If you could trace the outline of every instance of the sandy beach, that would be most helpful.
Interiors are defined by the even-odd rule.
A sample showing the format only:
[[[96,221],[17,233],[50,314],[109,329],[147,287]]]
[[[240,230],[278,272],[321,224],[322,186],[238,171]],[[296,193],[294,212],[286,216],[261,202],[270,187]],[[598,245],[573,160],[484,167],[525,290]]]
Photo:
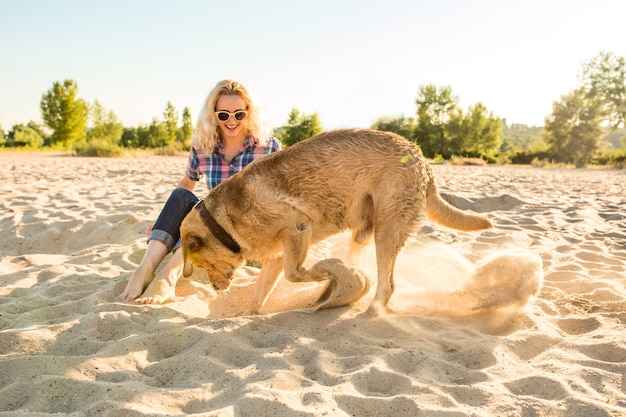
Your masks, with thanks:
[[[121,303],[116,300],[145,251],[145,227],[155,219],[169,194],[184,172],[187,158],[156,156],[106,159],[5,153],[0,157],[0,416],[220,416],[280,417],[301,416],[526,416],[600,417],[626,415],[626,171],[433,165],[442,193],[457,207],[483,213],[496,227],[479,233],[458,232],[427,221],[401,252],[396,267],[396,291],[390,303],[393,313],[378,317],[364,316],[372,292],[352,306],[313,311],[305,309],[321,290],[320,284],[292,284],[281,281],[261,316],[241,316],[259,269],[243,267],[228,292],[216,294],[200,271],[178,283],[176,301],[160,306]],[[345,256],[348,234],[340,234],[315,245],[308,261]],[[376,285],[373,247],[368,249],[359,267]],[[201,185],[196,193],[203,198],[207,190]]]

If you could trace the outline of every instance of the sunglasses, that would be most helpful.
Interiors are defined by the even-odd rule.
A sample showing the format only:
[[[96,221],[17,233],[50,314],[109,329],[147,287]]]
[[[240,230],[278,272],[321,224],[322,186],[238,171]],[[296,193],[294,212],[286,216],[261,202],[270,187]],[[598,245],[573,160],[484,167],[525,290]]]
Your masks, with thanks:
[[[228,121],[231,116],[237,121],[241,121],[245,119],[247,115],[247,111],[243,110],[238,110],[233,113],[231,113],[227,111],[216,111],[215,113],[217,117],[220,121]]]

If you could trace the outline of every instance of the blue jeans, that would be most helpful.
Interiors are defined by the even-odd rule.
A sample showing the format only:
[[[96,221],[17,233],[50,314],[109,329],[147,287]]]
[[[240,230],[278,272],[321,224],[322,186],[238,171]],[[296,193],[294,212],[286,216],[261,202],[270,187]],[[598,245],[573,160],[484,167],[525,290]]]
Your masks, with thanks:
[[[177,188],[173,190],[165,204],[148,238],[148,242],[153,239],[158,240],[165,244],[169,251],[177,249],[180,244],[180,227],[183,221],[186,216],[200,200],[195,194],[184,188]]]

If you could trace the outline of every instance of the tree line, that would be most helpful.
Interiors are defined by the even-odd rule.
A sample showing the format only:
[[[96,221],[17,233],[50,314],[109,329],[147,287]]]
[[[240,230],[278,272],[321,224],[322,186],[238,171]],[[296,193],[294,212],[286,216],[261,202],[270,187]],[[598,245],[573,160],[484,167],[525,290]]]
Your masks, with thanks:
[[[52,88],[43,94],[40,104],[41,115],[45,126],[32,122],[15,125],[6,136],[2,133],[4,147],[49,148],[63,150],[74,150],[80,153],[107,156],[114,156],[123,153],[125,148],[170,148],[174,150],[188,148],[193,131],[192,118],[189,108],[185,107],[179,124],[179,114],[171,102],[167,102],[162,119],[154,118],[150,124],[136,127],[124,127],[113,111],[105,109],[98,100],[91,104],[78,97],[78,86],[75,80],[65,80],[61,82],[54,82]],[[91,126],[87,127],[90,120]]]
[[[395,132],[419,144],[426,157],[442,160],[460,156],[501,163],[529,163],[537,159],[582,167],[590,163],[623,163],[626,158],[626,137],[624,129],[626,118],[626,67],[624,58],[608,52],[602,52],[583,64],[579,78],[580,86],[553,103],[552,113],[545,118],[544,126],[509,125],[480,102],[463,109],[459,106],[460,100],[450,86],[422,85],[417,90],[415,117],[384,117],[375,121],[371,128]],[[41,97],[40,108],[45,127],[33,122],[13,126],[6,136],[0,126],[0,145],[8,147],[72,149],[82,154],[105,155],[119,155],[127,148],[155,148],[172,152],[188,150],[193,133],[193,126],[190,111],[185,106],[181,118],[171,102],[167,103],[161,119],[155,117],[150,124],[133,127],[124,127],[113,112],[104,108],[98,101],[88,103],[78,97],[78,86],[75,80],[66,80],[55,84]],[[285,124],[275,130],[275,135],[286,147],[323,131],[318,113],[305,114],[293,108]],[[605,137],[612,137],[611,142],[603,141]]]
[[[583,64],[579,78],[580,86],[553,103],[552,113],[545,118],[544,127],[530,127],[523,125],[507,126],[505,121],[495,116],[481,103],[470,106],[466,112],[459,108],[459,98],[454,95],[450,86],[427,85],[420,87],[416,101],[416,118],[379,119],[373,126],[378,129],[394,131],[419,143],[426,157],[448,159],[454,156],[480,157],[493,162],[527,163],[537,159],[583,167],[591,162],[624,164],[626,157],[626,81],[626,70],[625,59],[608,52],[602,52]],[[609,142],[602,139],[615,134],[619,140]]]

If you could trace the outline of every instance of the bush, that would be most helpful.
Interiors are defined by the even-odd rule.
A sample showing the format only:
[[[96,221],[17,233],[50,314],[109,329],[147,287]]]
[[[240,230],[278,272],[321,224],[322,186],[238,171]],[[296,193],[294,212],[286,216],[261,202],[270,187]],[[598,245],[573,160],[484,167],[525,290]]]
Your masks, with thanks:
[[[188,153],[188,151],[183,149],[183,145],[179,143],[175,143],[168,146],[161,147],[154,149],[154,154],[160,156],[174,156]]]
[[[441,154],[436,154],[433,160],[433,163],[438,164],[443,164],[445,160]]]
[[[34,148],[38,148],[42,147],[44,143],[44,139],[33,129],[29,127],[20,124],[15,126],[9,133],[8,137],[4,145],[7,147],[17,147]]]
[[[537,168],[573,168],[575,165],[571,164],[560,162],[556,163],[554,160],[544,159],[540,159],[536,157],[531,161],[530,166]]]
[[[486,166],[488,163],[484,159],[476,157],[474,158],[464,157],[452,156],[450,160],[451,164],[456,165],[467,165]]]
[[[86,143],[78,144],[74,147],[77,155],[82,156],[109,157],[119,157],[124,155],[124,149],[118,145],[111,143],[104,139],[93,139]]]
[[[608,165],[619,168],[623,168],[625,164],[626,160],[626,149],[610,149],[603,152],[597,154],[591,159],[591,164],[596,165]]]
[[[510,158],[512,164],[521,164],[525,165],[532,164],[532,161],[537,160],[549,160],[550,158],[548,152],[544,151],[532,152],[534,151],[516,151]]]
[[[498,154],[498,155],[495,159],[495,163],[499,165],[508,165],[512,163],[511,159],[509,155],[505,153],[501,153],[503,154]]]

